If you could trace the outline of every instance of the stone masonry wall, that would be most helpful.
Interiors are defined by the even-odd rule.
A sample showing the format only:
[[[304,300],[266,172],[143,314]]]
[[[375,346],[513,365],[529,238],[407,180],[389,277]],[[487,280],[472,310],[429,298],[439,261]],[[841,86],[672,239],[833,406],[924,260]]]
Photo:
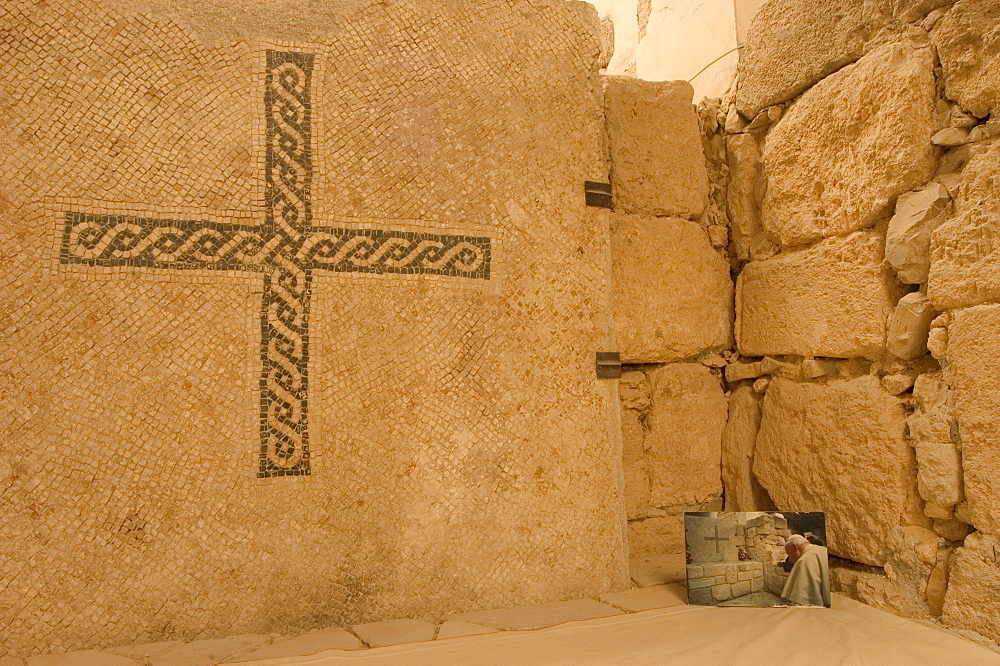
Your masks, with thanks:
[[[610,302],[610,213],[585,207],[584,182],[608,179],[596,12],[584,3],[543,0],[276,3],[259,0],[4,0],[0,5],[4,134],[0,138],[0,434],[0,542],[0,657],[167,640],[276,632],[565,599],[625,586],[627,579],[617,384],[594,377],[594,351],[615,348]],[[705,235],[696,221],[708,184],[693,165],[650,206],[666,215],[659,243]],[[725,410],[717,377],[667,372],[657,390],[686,387],[719,403],[712,427],[721,430]],[[657,361],[682,360],[698,352],[650,330],[642,344],[662,341]],[[729,309],[721,309],[705,346],[729,347]],[[719,493],[718,484],[681,491],[677,502]],[[675,487],[658,480],[654,502],[673,502]],[[685,303],[659,313],[662,330]],[[646,214],[645,192],[637,192],[634,213]]]
[[[826,510],[834,585],[862,600],[906,616],[937,618],[947,626],[1000,639],[1000,564],[993,547],[1000,535],[1000,335],[1000,5],[993,0],[895,1],[840,0],[832,3],[768,0],[753,20],[735,89],[723,101],[708,103],[726,148],[708,159],[726,164],[731,265],[736,273],[736,355],[724,369],[732,407],[723,452],[727,509]]]
[[[720,510],[722,491],[719,463],[728,407],[719,369],[733,343],[732,281],[724,255],[725,227],[717,224],[712,195],[718,190],[706,165],[701,121],[692,103],[692,87],[684,82],[652,82],[620,77],[605,77],[605,107],[615,207],[612,224],[612,285],[616,336],[625,369],[619,382],[629,549],[631,557],[672,556],[675,575],[684,578],[684,510]]]

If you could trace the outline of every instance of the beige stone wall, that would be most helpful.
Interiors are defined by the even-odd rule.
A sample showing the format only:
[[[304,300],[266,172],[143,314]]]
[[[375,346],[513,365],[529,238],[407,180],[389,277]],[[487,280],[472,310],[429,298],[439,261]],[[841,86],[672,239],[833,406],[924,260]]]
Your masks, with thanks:
[[[813,3],[796,0],[768,0],[750,26],[735,90],[719,103],[716,122],[724,128],[728,176],[727,207],[731,228],[730,258],[736,272],[736,343],[739,354],[724,368],[732,406],[723,455],[727,508],[751,510],[772,500],[779,510],[826,510],[835,587],[871,604],[908,616],[939,618],[948,626],[1000,639],[997,579],[1000,565],[989,549],[1000,533],[1000,439],[997,371],[1000,289],[997,285],[1000,145],[1000,77],[995,55],[1000,51],[1000,8],[991,0],[875,3],[864,0]]]
[[[604,80],[606,118],[615,208],[611,230],[613,305],[618,348],[626,368],[619,382],[629,554],[634,558],[669,557],[672,575],[684,578],[684,510],[719,510],[722,504],[722,484],[719,463],[728,408],[719,370],[733,343],[733,286],[724,252],[726,237],[713,210],[712,194],[716,191],[704,153],[704,123],[692,103],[692,87],[685,82],[652,82],[612,76]]]
[[[584,180],[606,180],[596,15],[580,2],[301,2],[293,11],[265,2],[129,2],[9,0],[0,5],[5,132],[0,139],[0,238],[3,246],[0,363],[0,503],[4,508],[0,570],[0,655],[254,632],[291,632],[343,622],[419,617],[597,593],[626,584],[625,538],[616,383],[595,379],[594,351],[614,348],[609,292],[610,214],[584,207]]]

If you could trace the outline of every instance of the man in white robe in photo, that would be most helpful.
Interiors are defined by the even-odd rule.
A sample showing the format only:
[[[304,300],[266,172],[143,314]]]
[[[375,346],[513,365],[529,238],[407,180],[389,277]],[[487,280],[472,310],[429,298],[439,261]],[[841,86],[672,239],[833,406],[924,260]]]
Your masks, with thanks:
[[[827,548],[810,543],[805,537],[795,534],[786,540],[785,549],[789,559],[794,565],[782,590],[781,597],[794,604],[830,607],[830,584]]]

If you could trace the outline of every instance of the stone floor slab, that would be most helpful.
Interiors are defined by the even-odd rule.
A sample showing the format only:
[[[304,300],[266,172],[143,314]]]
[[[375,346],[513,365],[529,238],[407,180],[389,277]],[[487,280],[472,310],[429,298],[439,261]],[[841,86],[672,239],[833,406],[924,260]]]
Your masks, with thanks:
[[[600,596],[601,601],[629,612],[636,612],[687,604],[687,597],[685,588],[677,584],[665,584],[604,594]]]
[[[477,611],[453,615],[446,619],[471,622],[503,630],[530,630],[553,626],[567,622],[605,617],[622,614],[620,610],[608,605],[589,599],[581,599],[514,608]]]
[[[31,657],[27,660],[27,666],[138,666],[139,662],[126,657],[97,650],[87,650],[68,653],[43,655]]]
[[[396,619],[351,626],[351,630],[367,644],[372,647],[380,647],[415,642],[433,640],[436,630],[436,625],[431,623],[414,619]]]
[[[637,558],[632,558],[629,565],[630,575],[634,583],[639,587],[647,587],[664,584],[682,582],[686,580],[686,565],[684,553],[680,552],[661,555]]]
[[[218,639],[199,640],[179,645],[157,653],[150,658],[148,662],[149,666],[203,666],[220,662],[247,651],[270,643],[274,639],[267,635],[247,634]]]
[[[157,642],[108,648],[107,651],[116,654],[142,661],[168,649],[181,644],[181,641],[163,641]]]
[[[358,650],[367,647],[353,634],[344,628],[327,628],[314,631],[298,636],[287,638],[279,638],[273,643],[264,647],[240,654],[230,662],[289,657],[306,656],[333,649],[348,650]]]
[[[439,627],[436,639],[443,639],[479,635],[498,632],[500,630],[478,624],[457,620],[447,620]]]

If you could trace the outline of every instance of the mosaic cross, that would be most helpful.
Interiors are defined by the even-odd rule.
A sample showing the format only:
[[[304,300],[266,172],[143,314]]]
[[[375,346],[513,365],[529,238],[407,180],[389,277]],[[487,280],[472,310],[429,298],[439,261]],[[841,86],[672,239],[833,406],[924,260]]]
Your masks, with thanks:
[[[262,225],[234,224],[66,212],[60,252],[60,263],[110,267],[119,266],[196,270],[263,272],[264,285],[260,314],[260,450],[257,477],[309,474],[308,419],[309,304],[313,271],[421,274],[433,274],[490,280],[490,238],[374,229],[345,229],[314,226],[310,196],[312,168],[310,87],[313,67],[313,54],[268,50],[264,98],[266,133],[264,221]]]
[[[717,554],[721,552],[720,547],[720,541],[730,541],[729,537],[720,537],[718,524],[715,527],[715,537],[707,536],[703,538],[708,541],[715,541],[716,552]]]

